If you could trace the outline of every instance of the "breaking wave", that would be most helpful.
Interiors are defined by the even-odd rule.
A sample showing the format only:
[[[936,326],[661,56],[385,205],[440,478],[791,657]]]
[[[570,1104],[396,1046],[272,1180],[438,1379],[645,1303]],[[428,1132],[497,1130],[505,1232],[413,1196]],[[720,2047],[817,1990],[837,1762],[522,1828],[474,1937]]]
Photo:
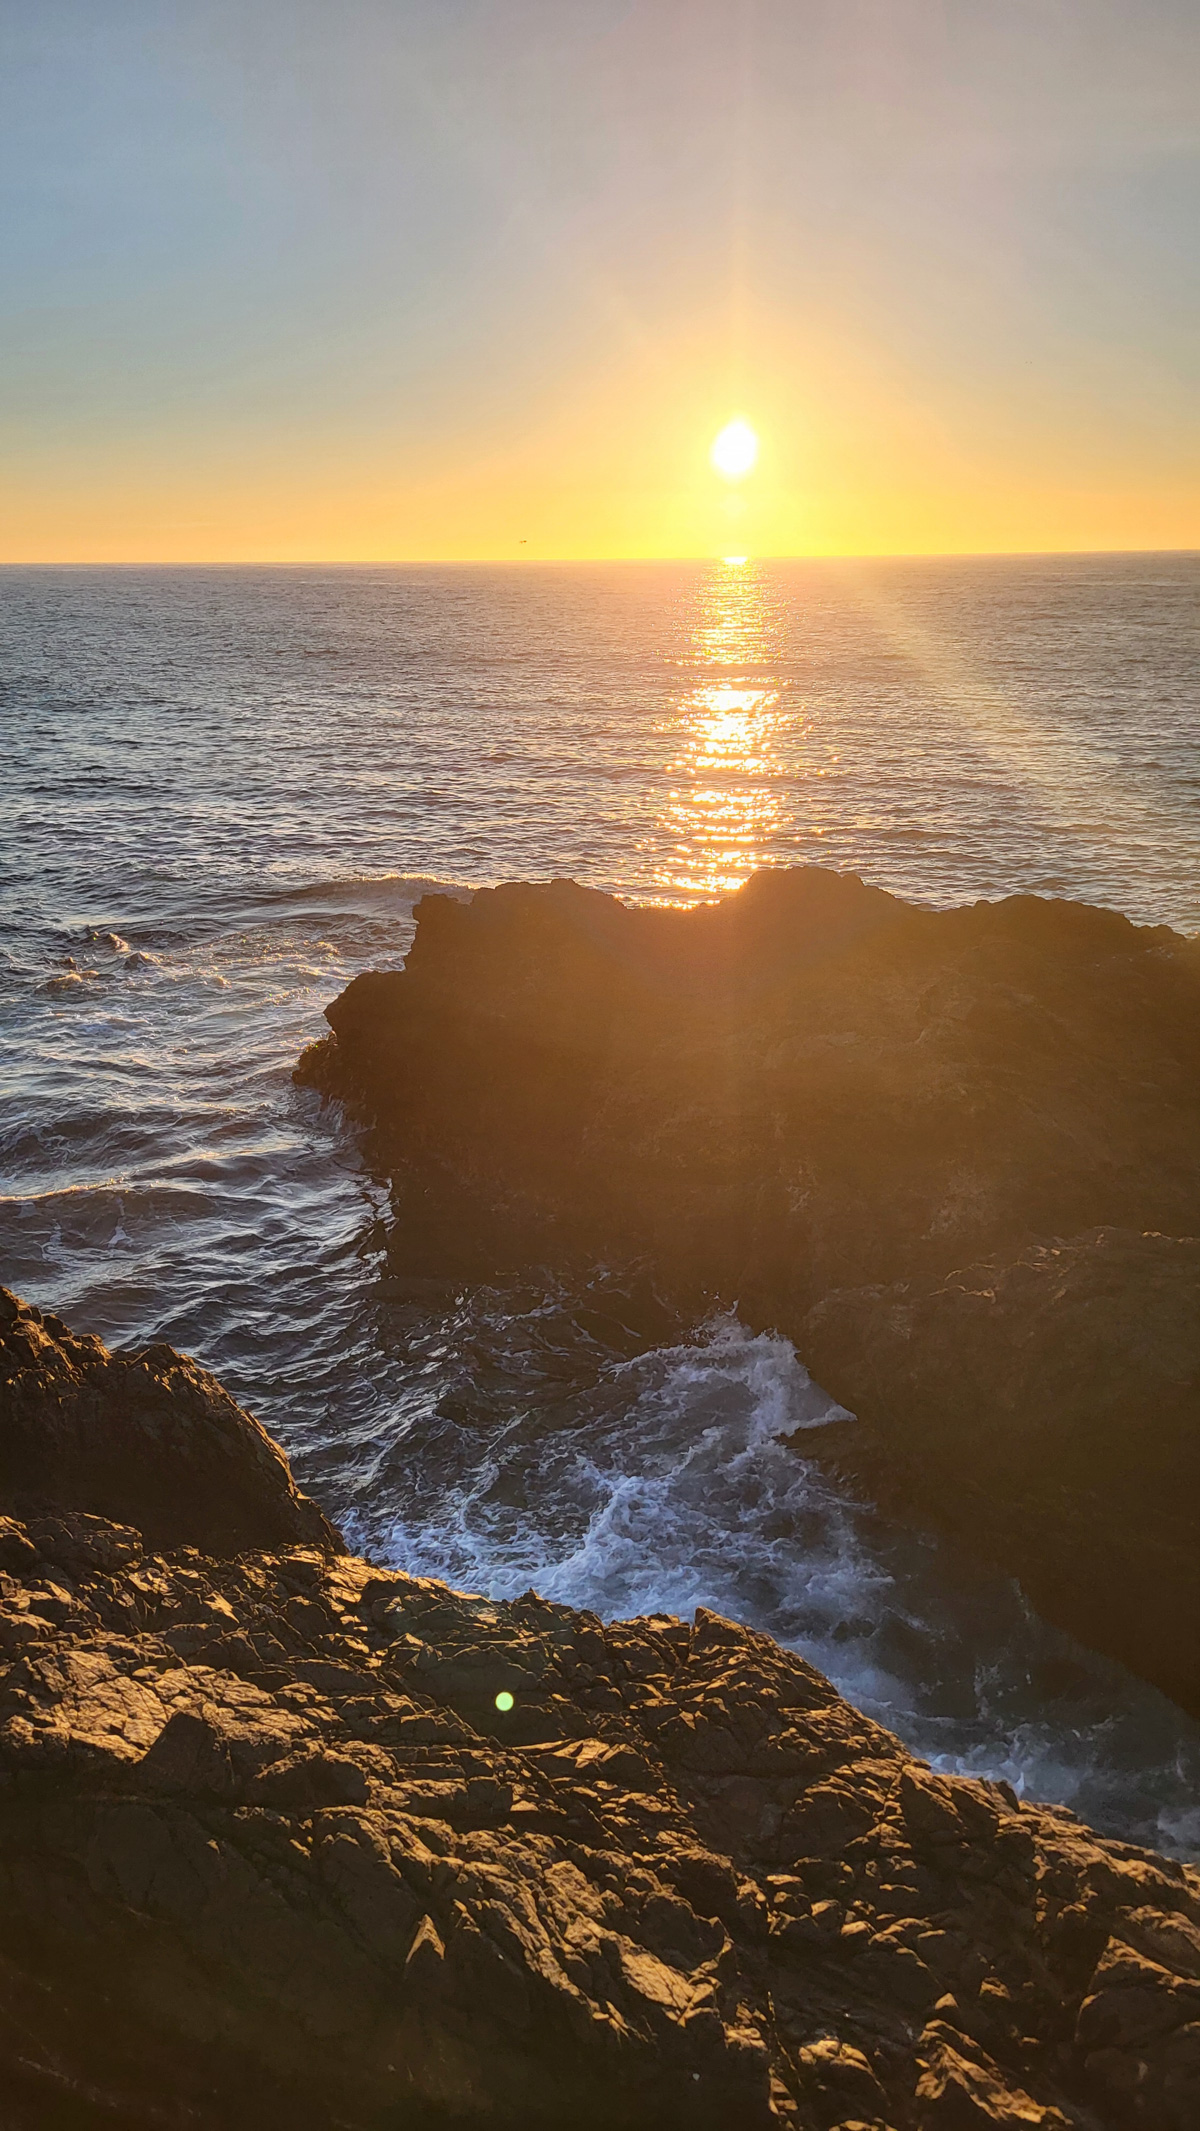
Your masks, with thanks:
[[[344,1519],[355,1540],[380,1559],[501,1599],[534,1587],[547,1597],[612,1618],[709,1606],[800,1649],[854,1701],[942,1770],[1007,1778],[1021,1793],[1069,1805],[1099,1826],[1184,1854],[1200,1847],[1200,1731],[1165,1698],[1040,1620],[1011,1581],[981,1574],[945,1545],[888,1524],[841,1494],[780,1436],[842,1412],[813,1382],[788,1341],[723,1318],[702,1329],[698,1339],[607,1362],[579,1332],[577,1299],[550,1295],[526,1311],[493,1291],[457,1303],[450,1317],[433,1314],[409,1354],[416,1376],[345,1495]],[[469,1352],[471,1369],[505,1391],[473,1398],[461,1365]]]

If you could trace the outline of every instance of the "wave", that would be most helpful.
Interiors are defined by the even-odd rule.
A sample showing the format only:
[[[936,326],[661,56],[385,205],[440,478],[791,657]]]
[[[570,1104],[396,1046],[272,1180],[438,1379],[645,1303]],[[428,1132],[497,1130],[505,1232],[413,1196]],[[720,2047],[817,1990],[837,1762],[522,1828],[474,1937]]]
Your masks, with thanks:
[[[608,1366],[590,1380],[538,1389],[525,1325],[512,1324],[512,1350],[505,1356],[501,1320],[493,1318],[491,1345],[467,1341],[472,1367],[486,1375],[507,1364],[517,1411],[500,1427],[485,1427],[456,1382],[439,1379],[435,1341],[424,1402],[410,1395],[376,1431],[375,1456],[361,1460],[344,1520],[355,1543],[387,1563],[503,1599],[535,1586],[544,1596],[612,1618],[713,1608],[801,1650],[852,1700],[941,1769],[1007,1779],[1020,1791],[1074,1807],[1095,1823],[1166,1848],[1200,1849],[1200,1815],[1193,1810],[1200,1770],[1200,1730],[1160,1695],[1039,1620],[1013,1584],[981,1574],[935,1541],[892,1528],[833,1489],[818,1469],[779,1439],[840,1412],[779,1335],[751,1333],[732,1318],[714,1322],[697,1342],[660,1348]]]
[[[270,890],[249,899],[259,907],[285,906],[294,903],[305,904],[326,899],[351,905],[358,901],[396,901],[412,904],[426,894],[444,894],[467,899],[481,883],[469,884],[427,875],[389,874],[338,876],[301,885]]]

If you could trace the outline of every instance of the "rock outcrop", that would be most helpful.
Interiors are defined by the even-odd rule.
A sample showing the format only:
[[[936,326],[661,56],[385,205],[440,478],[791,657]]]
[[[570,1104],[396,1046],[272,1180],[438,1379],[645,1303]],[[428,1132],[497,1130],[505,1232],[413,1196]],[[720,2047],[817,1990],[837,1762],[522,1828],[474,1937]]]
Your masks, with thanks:
[[[0,1287],[0,1511],[81,1511],[135,1525],[152,1547],[192,1546],[217,1552],[303,1543],[338,1552],[343,1543],[317,1506],[297,1490],[283,1452],[254,1418],[235,1402],[213,1376],[163,1343],[126,1356],[111,1353],[95,1335],[73,1335],[57,1316],[42,1312]]]
[[[1096,1835],[1064,1812],[1021,1805],[1007,1786],[936,1776],[798,1657],[712,1613],[611,1624],[529,1595],[501,1606],[309,1544],[158,1545],[136,1521],[69,1505],[62,1484],[52,1506],[0,1518],[0,2094],[6,2131],[190,2128],[196,2131],[463,2126],[651,2131],[736,2125],[839,2131],[1190,2131],[1200,2108],[1200,1873]],[[191,1468],[199,1371],[159,1354],[157,1457]],[[132,1479],[127,1421],[116,1397],[91,1409],[92,1453]],[[0,1386],[0,1419],[29,1412],[31,1367],[21,1354]],[[247,1423],[229,1460],[259,1489],[259,1445]],[[75,1343],[53,1329],[37,1350],[50,1383]]]
[[[875,1423],[860,1470],[1025,1575],[1036,1544],[1051,1564],[1038,1599],[1060,1623],[1199,1708],[1194,1464],[1181,1449],[1200,1421],[1191,1277],[1200,1225],[1200,943],[1087,906],[1022,897],[945,912],[912,908],[854,878],[806,869],[756,875],[738,895],[689,912],[632,909],[567,882],[424,899],[406,969],[360,976],[327,1011],[334,1034],[305,1054],[298,1077],[350,1102],[374,1122],[416,1268],[487,1272],[515,1254],[563,1265],[645,1259],[676,1296],[736,1301],[748,1322],[788,1332],[831,1394]],[[1035,1269],[1063,1252],[1101,1269],[1092,1303],[1037,1300],[1049,1284]],[[960,1299],[985,1259],[1003,1300],[985,1311]],[[1119,1610],[1111,1593],[1114,1532],[1126,1567]],[[1114,1292],[1147,1301],[1147,1316],[1101,1299]],[[1099,1228],[1124,1232],[1120,1249],[1089,1240]]]

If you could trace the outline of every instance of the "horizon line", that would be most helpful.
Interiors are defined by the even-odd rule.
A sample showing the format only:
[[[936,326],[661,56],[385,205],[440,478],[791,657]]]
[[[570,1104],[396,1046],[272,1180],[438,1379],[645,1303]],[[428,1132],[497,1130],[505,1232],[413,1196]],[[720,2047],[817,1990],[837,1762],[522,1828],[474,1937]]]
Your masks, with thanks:
[[[729,557],[712,554],[679,554],[659,556],[514,556],[440,557],[272,558],[237,559],[215,557],[189,560],[133,559],[28,559],[0,561],[0,571],[16,570],[287,569],[441,569],[499,567],[638,567],[728,563]],[[1200,554],[1200,545],[1163,547],[1031,548],[986,550],[861,550],[814,553],[780,553],[748,554],[739,561],[819,564],[866,561],[967,561],[1140,556],[1186,557]]]

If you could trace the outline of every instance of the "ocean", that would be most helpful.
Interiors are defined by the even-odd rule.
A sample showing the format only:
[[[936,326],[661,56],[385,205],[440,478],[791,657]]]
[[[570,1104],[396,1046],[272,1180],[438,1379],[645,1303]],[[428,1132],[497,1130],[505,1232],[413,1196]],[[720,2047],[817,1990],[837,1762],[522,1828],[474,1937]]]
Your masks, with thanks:
[[[726,1319],[615,1339],[593,1297],[542,1280],[457,1290],[389,1271],[389,1196],[341,1114],[291,1086],[290,1070],[329,1001],[358,969],[401,964],[422,892],[565,874],[634,899],[685,903],[732,889],[759,865],[823,863],[936,906],[1023,891],[1110,904],[1138,921],[1200,931],[1199,556],[1143,555],[903,562],[0,571],[3,874],[0,880],[0,1279],[112,1343],[168,1339],[211,1366],[284,1443],[303,1482],[375,1557],[502,1597],[529,1587],[609,1616],[710,1604],[790,1641],[937,1766],[1002,1776],[1115,1832],[1184,1855],[1200,1855],[1200,1729],[1156,1692],[1040,1622],[1015,1586],[845,1500],[777,1438],[829,1406],[787,1341]]]

